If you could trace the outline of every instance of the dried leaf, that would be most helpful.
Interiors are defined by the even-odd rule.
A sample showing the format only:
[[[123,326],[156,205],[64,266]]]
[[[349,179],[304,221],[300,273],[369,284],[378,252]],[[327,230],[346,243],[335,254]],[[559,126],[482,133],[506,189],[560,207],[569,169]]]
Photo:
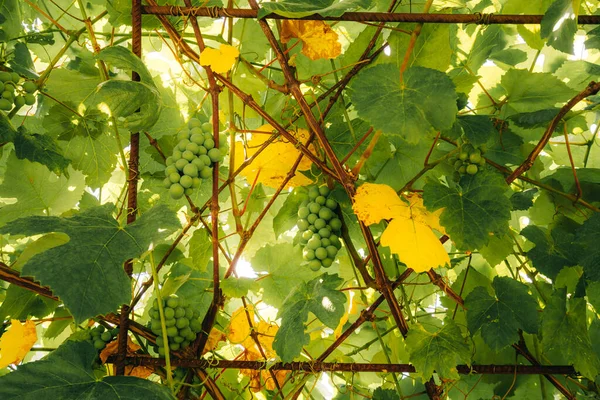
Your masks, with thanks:
[[[297,158],[300,154],[299,150],[292,144],[282,138],[278,138],[257,156],[250,165],[245,168],[241,173],[250,182],[256,181],[273,188],[278,188],[287,176]],[[274,129],[271,125],[265,125],[257,129],[247,143],[247,147],[241,142],[236,142],[235,168],[239,168],[246,158],[253,156],[270,137],[269,133],[273,133]],[[298,172],[294,175],[288,183],[288,187],[306,186],[312,183],[311,179]],[[309,136],[308,131],[300,129],[296,132],[291,132],[301,143],[306,144]],[[309,170],[313,162],[304,156],[297,169],[299,171]]]
[[[30,350],[37,340],[37,336],[35,324],[30,320],[28,320],[22,325],[19,320],[12,319],[10,328],[0,337],[0,369],[6,367],[11,364],[16,364],[20,362]]]
[[[125,367],[125,375],[129,376],[133,376],[145,379],[153,373],[153,370],[144,366],[131,366],[129,365]],[[116,339],[106,345],[106,346],[101,352],[99,356],[103,364],[105,364],[109,357],[118,353],[118,336]],[[135,354],[141,347],[133,342],[129,336],[127,339],[127,355],[130,356]]]
[[[333,59],[337,57],[341,54],[341,45],[338,39],[338,35],[329,25],[322,21],[282,20],[281,39],[282,43],[287,43],[293,38],[297,38],[303,42],[303,46],[302,53],[312,60],[323,59]]]
[[[221,74],[226,73],[233,67],[239,55],[239,50],[231,45],[221,44],[219,49],[206,48],[200,55],[200,64],[203,66],[210,66],[213,72]]]
[[[220,342],[226,339],[226,335],[222,332],[219,330],[215,328],[213,328],[210,333],[202,354],[206,354],[208,352],[215,350],[219,342]]]

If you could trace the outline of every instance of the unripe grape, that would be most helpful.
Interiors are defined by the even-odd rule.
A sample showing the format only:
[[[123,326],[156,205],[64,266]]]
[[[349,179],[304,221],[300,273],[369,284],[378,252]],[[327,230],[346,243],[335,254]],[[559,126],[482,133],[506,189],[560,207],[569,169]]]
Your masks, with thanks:
[[[166,353],[165,349],[164,347],[160,347],[159,346],[158,351],[159,356],[163,356],[164,357]]]
[[[462,161],[466,161],[469,157],[469,154],[467,152],[463,151],[459,154],[458,158]]]
[[[309,191],[308,195],[309,199],[314,201],[320,194],[319,193],[318,189],[314,188],[311,188]]]
[[[333,216],[333,215],[332,211],[328,208],[326,207],[322,207],[319,211],[319,218],[320,218],[326,221],[330,220]]]
[[[305,231],[308,227],[310,225],[307,220],[303,219],[299,219],[297,222],[298,229],[302,231]]]
[[[329,258],[334,259],[338,251],[338,249],[334,246],[328,246],[326,249],[327,253]]]
[[[177,147],[180,151],[184,152],[185,151],[187,146],[190,142],[189,139],[185,138],[179,141]]]
[[[202,180],[198,177],[194,177],[193,180],[192,188],[195,189],[199,188],[201,186]]]
[[[177,167],[173,164],[174,165],[170,165],[165,168],[165,175],[168,176],[173,173],[178,173],[178,171]]]
[[[477,165],[472,164],[467,167],[466,166],[466,170],[467,174],[471,175],[475,175],[478,171],[478,169]]]
[[[199,150],[199,145],[193,142],[191,142],[187,144],[185,149],[188,151],[190,151],[195,154],[197,154]]]
[[[3,72],[0,72],[0,79],[2,82],[6,82],[11,80],[12,77],[10,72],[5,71],[1,71]]]
[[[165,189],[169,189],[172,183],[170,179],[167,176],[163,181],[163,186]]]
[[[193,191],[192,187],[188,188],[185,188],[184,193],[185,195],[189,196],[193,195]]]
[[[320,247],[315,250],[315,254],[316,258],[320,260],[323,260],[328,257],[328,253],[326,249],[322,247]]]
[[[322,206],[325,205],[326,201],[326,198],[323,196],[318,196],[315,200],[316,203]]]
[[[194,178],[198,176],[198,168],[193,164],[187,164],[183,169],[183,173],[188,176]]]
[[[315,228],[319,230],[325,227],[327,224],[325,220],[318,218],[314,223]]]
[[[182,155],[182,152],[177,149],[174,149],[172,153],[172,157],[174,162],[175,162],[180,159],[181,159]]]
[[[329,221],[329,225],[333,231],[340,231],[342,227],[342,223],[340,219],[338,218],[334,218]]]
[[[178,133],[176,137],[178,141],[180,141],[185,139],[189,139],[189,135],[187,131],[182,131]],[[179,144],[178,142],[178,146],[179,148]]]
[[[214,140],[212,138],[210,139],[206,139],[206,137],[203,146],[208,150],[210,150],[214,148],[215,146]]]
[[[208,151],[204,146],[203,144],[202,146],[200,146],[198,151],[198,155],[205,155],[209,152]]]
[[[8,100],[3,98],[1,99],[0,100],[0,110],[8,111],[12,109],[13,107],[12,103]]]
[[[180,181],[180,177],[179,173],[170,173],[168,179],[169,177],[170,182],[174,184],[179,182]]]
[[[36,84],[32,81],[25,81],[22,86],[23,90],[28,93],[34,93],[38,89]]]
[[[330,193],[330,191],[328,187],[326,186],[322,186],[318,188],[318,190],[321,196],[327,197]]]
[[[175,318],[180,318],[185,316],[185,309],[183,307],[179,306],[178,305],[175,309]]]
[[[325,204],[327,208],[328,208],[333,211],[334,210],[337,208],[338,204],[335,200],[331,199],[327,199]]]
[[[176,343],[180,344],[186,339],[183,337],[178,335],[173,338],[173,342]]]
[[[212,168],[206,167],[202,169],[199,174],[201,179],[207,179],[211,177],[212,173]]]
[[[175,326],[176,322],[175,318],[171,318],[169,319],[165,319],[165,326],[170,327]]]
[[[190,322],[190,327],[193,332],[198,333],[202,330],[202,325],[200,321],[198,320],[194,320]]]
[[[314,202],[312,203],[310,203],[308,207],[309,211],[314,214],[318,214],[321,208],[322,207],[318,204]]]
[[[196,144],[200,146],[201,145],[203,145],[204,141],[204,137],[202,134],[194,133],[190,138],[191,142]]]
[[[306,219],[310,224],[314,224],[314,222],[318,219],[318,215],[312,213],[308,215]]]
[[[11,79],[14,83],[18,83],[20,80],[20,75],[18,73],[14,72],[12,72],[11,75]]]
[[[181,318],[177,319],[176,327],[179,329],[182,329],[188,326],[189,326],[189,321],[188,319],[183,317],[184,318]]]
[[[107,345],[106,344],[104,341],[100,340],[95,340],[93,344],[95,349],[100,350],[105,349],[103,348]]]
[[[201,159],[197,157],[193,161],[192,159],[192,164],[195,165],[198,171],[202,170],[202,169],[206,166]]]
[[[211,123],[210,122],[206,122],[202,124],[202,129],[205,133],[206,132],[212,133],[213,129],[213,127]]]
[[[185,190],[180,184],[176,183],[175,183],[169,188],[169,193],[172,198],[176,200],[182,198],[184,194],[184,190]]]
[[[329,238],[331,234],[331,230],[326,227],[319,229],[318,234],[323,238]]]
[[[184,150],[182,154],[182,159],[184,159],[188,161],[189,162],[191,162],[195,157],[194,153],[188,150]]]
[[[194,334],[189,326],[185,328],[184,328],[179,331],[179,336],[183,337],[184,339],[190,334]],[[190,323],[191,325],[191,322]]]
[[[188,123],[188,127],[191,128],[200,127],[202,126],[202,122],[196,118],[191,118]]]
[[[193,184],[193,178],[187,175],[183,175],[185,176],[182,176],[179,182],[179,183],[184,189],[191,188]]]
[[[482,166],[482,167],[486,165],[486,161],[485,158],[482,157],[478,164],[480,165],[478,166]]]
[[[212,162],[218,162],[222,161],[223,158],[221,152],[218,148],[213,148],[209,150],[207,154],[209,158],[210,158]]]
[[[179,303],[179,299],[178,298],[173,296],[169,296],[169,297],[166,301],[166,306],[174,310],[178,307]]]
[[[480,162],[481,160],[481,156],[479,151],[478,151],[471,153],[469,157],[469,161],[474,164],[476,164]]]
[[[13,98],[13,93],[10,91],[8,90],[4,90],[6,91],[3,91],[1,96],[3,99],[12,100]]]
[[[169,337],[173,337],[177,335],[178,333],[178,329],[174,326],[172,326],[167,328],[167,336]]]
[[[313,237],[313,238],[310,239],[307,244],[307,247],[312,250],[315,250],[321,246],[321,244],[320,239],[317,239]]]
[[[308,265],[311,270],[314,271],[319,271],[319,270],[321,267],[321,261],[317,260],[312,260],[314,261],[310,261]]]
[[[310,213],[310,212],[307,207],[300,207],[297,214],[299,218],[304,219],[306,219]]]
[[[464,165],[460,167],[458,171],[460,175],[461,174],[465,174],[466,173],[466,169],[467,169],[465,165]]]
[[[184,159],[185,158],[181,158],[177,160],[174,165],[175,165],[176,169],[180,171],[183,171],[184,167],[189,163],[188,160]]]
[[[310,230],[305,230],[302,234],[301,238],[306,241],[310,240],[312,238],[313,232]]]
[[[303,257],[306,261],[310,261],[315,259],[315,251],[311,249],[304,249],[303,252]]]
[[[25,105],[25,99],[24,97],[20,95],[15,97],[14,102],[15,106],[19,108]]]
[[[331,258],[327,258],[321,261],[323,267],[325,268],[329,268],[333,263],[333,259]]]
[[[200,155],[198,158],[202,161],[205,166],[210,167],[211,167],[212,163],[212,161],[209,156],[205,155]]]
[[[330,244],[331,246],[331,242],[329,238],[326,237],[321,239],[321,243],[322,247],[326,247],[325,248],[329,246]]]
[[[101,338],[104,342],[109,342],[112,338],[112,336],[110,332],[105,331],[105,332],[102,333]]]

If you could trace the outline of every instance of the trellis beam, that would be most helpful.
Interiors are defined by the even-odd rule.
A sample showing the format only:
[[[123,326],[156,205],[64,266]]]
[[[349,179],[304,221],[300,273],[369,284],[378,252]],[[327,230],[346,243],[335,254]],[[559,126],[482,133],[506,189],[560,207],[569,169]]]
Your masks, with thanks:
[[[487,14],[478,13],[470,14],[440,14],[406,13],[364,12],[346,12],[339,16],[323,16],[319,14],[314,14],[303,17],[288,17],[277,14],[269,14],[263,17],[267,19],[278,19],[342,21],[369,22],[402,22],[425,23],[456,24],[484,24],[488,25],[497,24],[540,24],[544,16],[540,15]],[[258,10],[249,9],[214,7],[153,6],[142,6],[142,14],[181,16],[221,18],[230,17],[244,19],[258,19]],[[600,15],[579,15],[578,24],[600,25]]]

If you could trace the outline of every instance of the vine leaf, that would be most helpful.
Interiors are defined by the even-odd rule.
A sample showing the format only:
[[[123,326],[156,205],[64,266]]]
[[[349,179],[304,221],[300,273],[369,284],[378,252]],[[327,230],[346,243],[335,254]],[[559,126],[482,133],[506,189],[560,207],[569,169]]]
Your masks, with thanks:
[[[90,343],[84,342],[67,341],[56,350],[49,354],[45,359],[20,366],[18,370],[4,376],[0,377],[0,398],[7,400],[15,399],[30,400],[44,398],[53,399],[82,398],[91,396],[107,400],[115,400],[127,398],[143,398],[147,400],[170,400],[174,399],[168,388],[147,380],[129,376],[108,376],[98,380],[95,376],[92,366],[98,356],[96,351]]]
[[[358,8],[368,9],[372,5],[372,0],[344,0],[340,1],[330,0],[287,0],[278,2],[265,2],[261,3],[261,8],[258,13],[258,18],[263,18],[267,15],[273,13],[292,18],[300,18],[315,14],[323,16],[339,16],[348,11]]]
[[[573,54],[574,50],[574,38],[578,29],[577,20],[580,0],[555,0],[550,6],[546,12],[541,22],[540,34],[542,38],[547,38],[549,45],[563,52]]]
[[[220,287],[224,295],[231,297],[240,298],[247,295],[248,291],[257,291],[259,287],[258,283],[254,279],[244,278],[238,278],[230,277],[220,282],[221,283]]]
[[[598,239],[600,236],[600,213],[596,213],[590,217],[577,232],[575,242],[583,247],[583,251],[580,252],[579,264],[584,267],[585,275],[587,278],[596,281],[600,281],[600,273],[598,270],[598,265],[600,265],[600,250],[598,247]]]
[[[425,135],[435,129],[440,130],[450,129],[455,121],[458,110],[456,101],[457,97],[453,84],[449,77],[443,72],[423,67],[411,67],[405,71],[401,82],[399,68],[393,64],[382,64],[367,68],[360,72],[349,87],[351,99],[360,117],[370,122],[375,129],[381,130],[386,134],[402,136],[411,143],[416,143]],[[395,116],[390,119],[390,114]]]
[[[114,118],[124,118],[124,126],[131,131],[149,130],[158,120],[162,107],[162,103],[160,93],[154,82],[150,73],[142,61],[127,48],[120,46],[106,47],[97,57],[115,67],[137,72],[140,77],[140,82],[120,80],[109,80],[100,84],[87,102],[89,104],[100,105],[105,104]]]
[[[11,364],[18,364],[30,350],[37,340],[36,328],[34,322],[30,320],[25,321],[23,324],[18,320],[12,319],[10,329],[0,337],[0,368],[5,368]]]
[[[562,355],[567,363],[572,363],[577,371],[588,378],[594,379],[600,370],[600,362],[597,355],[593,350],[587,328],[586,315],[586,302],[584,298],[572,298],[567,302],[566,289],[562,288],[555,291],[544,310],[542,321],[542,346],[545,353],[556,352]]]
[[[224,74],[231,70],[240,54],[238,49],[230,45],[221,44],[219,49],[206,48],[200,55],[200,65],[210,67],[215,73]]]
[[[52,232],[62,232],[69,236],[70,242],[33,256],[23,267],[22,275],[33,277],[43,285],[49,286],[70,311],[77,323],[96,315],[109,313],[131,300],[131,283],[123,268],[123,263],[127,260],[139,256],[146,251],[151,243],[165,237],[179,225],[174,213],[165,206],[157,206],[145,213],[134,223],[123,227],[112,216],[113,204],[107,204],[100,207],[91,208],[69,218],[33,216],[19,219],[9,223],[0,229],[0,234],[21,234],[29,236]]]
[[[470,332],[474,334],[481,329],[481,334],[485,343],[497,352],[519,340],[518,330],[521,329],[528,333],[538,333],[538,306],[536,301],[528,292],[527,286],[511,278],[505,277],[495,277],[492,283],[495,293],[494,297],[490,295],[485,287],[478,286],[465,298],[465,306],[467,310],[467,324]]]
[[[278,313],[278,318],[281,318],[281,325],[275,337],[273,348],[284,362],[290,362],[299,355],[304,345],[310,343],[310,338],[304,331],[304,324],[307,320],[309,312],[313,313],[318,319],[331,329],[336,328],[345,311],[346,295],[336,290],[344,281],[337,274],[331,275],[326,273],[308,282],[300,284],[286,299]]]
[[[464,339],[461,331],[457,324],[451,319],[446,319],[443,326],[438,330],[432,332],[428,330],[421,324],[415,324],[409,331],[405,341],[405,345],[410,354],[410,361],[421,376],[424,381],[429,380],[435,371],[441,377],[449,379],[460,379],[456,367],[461,361],[470,365],[471,355],[471,350],[468,342]]]
[[[302,187],[300,187],[289,193],[277,214],[273,219],[273,229],[277,238],[284,232],[293,228],[296,224],[298,219],[298,215],[297,213],[301,203],[308,198],[308,193],[306,189]]]
[[[341,45],[338,39],[338,35],[329,25],[322,21],[283,20],[280,37],[281,43],[287,43],[293,38],[299,39],[303,44],[302,53],[312,60],[323,59],[333,59],[339,56],[342,50]]]
[[[488,243],[490,234],[502,235],[508,228],[508,221],[510,217],[511,204],[509,199],[505,194],[508,187],[502,176],[488,170],[485,170],[475,175],[462,177],[459,184],[451,182],[447,186],[439,182],[429,182],[425,185],[423,197],[425,206],[432,212],[443,207],[440,222],[459,249],[474,249],[484,246]]]
[[[69,178],[65,175],[58,176],[43,165],[25,160],[19,160],[13,153],[8,160],[7,167],[3,182],[0,186],[0,194],[1,198],[16,199],[17,201],[11,204],[0,204],[0,225],[17,218],[33,215],[58,215],[73,208],[80,199],[85,189],[85,180],[83,174],[70,168]]]

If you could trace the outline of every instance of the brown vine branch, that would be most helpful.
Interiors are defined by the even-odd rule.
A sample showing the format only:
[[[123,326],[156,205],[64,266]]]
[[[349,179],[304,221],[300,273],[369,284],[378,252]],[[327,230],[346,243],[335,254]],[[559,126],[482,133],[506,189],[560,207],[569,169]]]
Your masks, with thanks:
[[[592,95],[597,94],[600,90],[600,83],[591,81],[585,89],[574,97],[562,107],[558,113],[551,122],[538,143],[529,155],[525,161],[506,178],[506,182],[509,184],[511,183],[532,167],[535,160],[542,151],[552,136],[557,126],[565,115],[576,105],[582,100]]]

